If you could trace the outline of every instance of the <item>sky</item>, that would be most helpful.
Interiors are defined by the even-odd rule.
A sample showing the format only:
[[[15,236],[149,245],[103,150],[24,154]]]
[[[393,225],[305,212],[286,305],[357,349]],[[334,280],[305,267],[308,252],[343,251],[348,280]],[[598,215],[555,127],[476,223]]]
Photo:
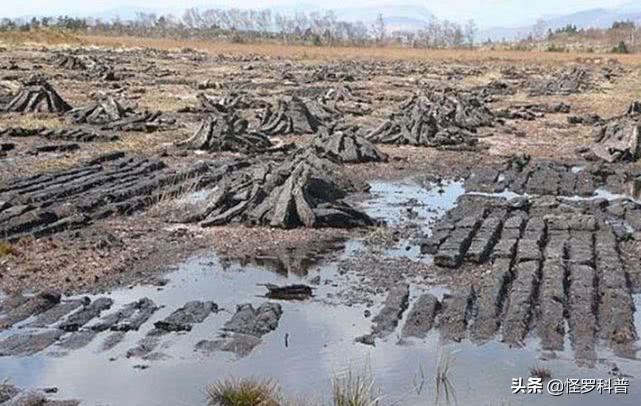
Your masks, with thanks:
[[[542,16],[564,14],[592,8],[610,8],[626,3],[632,3],[631,0],[465,0],[400,0],[396,1],[376,0],[323,0],[322,8],[335,9],[350,7],[375,7],[382,4],[396,4],[419,5],[428,9],[438,17],[461,22],[473,18],[482,26],[509,26],[533,21]],[[223,5],[244,8],[263,8],[283,6],[290,6],[296,4],[320,4],[313,0],[182,0],[178,2],[173,0],[23,0],[16,2],[4,1],[11,5],[5,5],[1,8],[0,17],[19,17],[33,15],[58,15],[62,14],[87,15],[125,7],[147,8],[165,12],[177,12],[191,6],[215,8]]]

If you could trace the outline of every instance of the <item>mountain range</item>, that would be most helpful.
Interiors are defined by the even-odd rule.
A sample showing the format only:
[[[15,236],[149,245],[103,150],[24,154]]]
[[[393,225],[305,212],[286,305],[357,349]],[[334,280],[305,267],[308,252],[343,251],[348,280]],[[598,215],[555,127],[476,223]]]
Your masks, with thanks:
[[[615,21],[632,21],[641,25],[641,3],[627,3],[623,6],[612,9],[599,8],[586,10],[569,14],[554,16],[543,16],[541,19],[546,30],[548,29],[555,30],[566,26],[570,24],[577,26],[577,28],[605,28],[610,27]],[[497,27],[481,30],[477,37],[481,40],[490,39],[495,40],[499,40],[504,38],[509,40],[521,37],[530,33],[536,21],[529,26],[511,27]]]

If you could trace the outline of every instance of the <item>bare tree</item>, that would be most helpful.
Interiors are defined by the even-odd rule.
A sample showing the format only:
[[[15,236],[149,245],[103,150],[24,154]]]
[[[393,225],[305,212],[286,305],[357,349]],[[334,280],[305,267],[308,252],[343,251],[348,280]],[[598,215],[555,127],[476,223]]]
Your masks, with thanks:
[[[372,26],[372,31],[375,39],[378,43],[382,43],[384,41],[386,32],[386,28],[383,16],[380,12],[377,16],[377,17]]]
[[[538,19],[532,28],[531,33],[532,37],[537,40],[541,40],[544,39],[546,31],[547,25],[544,19]]]
[[[464,30],[465,40],[467,44],[470,48],[473,48],[475,43],[475,38],[478,30],[476,24],[474,20],[468,20],[465,25]]]

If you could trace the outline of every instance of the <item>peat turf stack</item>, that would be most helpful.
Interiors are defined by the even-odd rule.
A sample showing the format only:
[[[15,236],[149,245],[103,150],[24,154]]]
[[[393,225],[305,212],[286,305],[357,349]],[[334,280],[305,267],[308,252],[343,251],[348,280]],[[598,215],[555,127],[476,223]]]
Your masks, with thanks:
[[[75,124],[88,124],[100,126],[101,130],[110,131],[135,131],[152,132],[167,124],[172,124],[176,121],[172,119],[164,119],[161,112],[152,112],[146,111],[140,112],[136,112],[133,106],[128,106],[108,95],[99,95],[96,101],[85,107],[72,110],[68,117],[71,122]]]
[[[345,82],[352,82],[358,79],[354,73],[346,71],[341,71],[342,66],[322,66],[311,74],[309,82],[320,82],[324,81]]]
[[[607,122],[593,131],[593,143],[589,149],[597,158],[607,162],[630,161],[637,161],[641,156],[641,102],[634,102],[629,107],[627,112],[623,115],[612,119]]]
[[[351,128],[337,130],[322,130],[314,139],[309,146],[318,156],[328,158],[334,161],[346,163],[386,162],[388,158],[387,154],[383,153],[373,144],[363,137],[357,134],[355,130]]]
[[[261,106],[261,102],[249,99],[245,94],[231,92],[223,96],[216,98],[208,96],[203,93],[199,93],[196,97],[198,103],[196,107],[186,107],[179,110],[180,113],[229,113],[239,109],[247,109]]]
[[[321,119],[312,114],[304,101],[300,97],[293,96],[279,99],[275,112],[271,107],[267,107],[260,118],[258,131],[265,134],[270,135],[307,134],[314,134],[322,125]]]
[[[486,85],[479,86],[473,90],[479,98],[488,103],[496,100],[497,96],[507,96],[516,94],[516,88],[510,83],[505,81],[499,80],[494,80]]]
[[[333,177],[337,170],[336,165],[307,151],[297,152],[289,161],[277,166],[273,163],[259,164],[246,172],[228,177],[220,184],[217,192],[206,209],[196,220],[203,220],[201,225],[206,226],[222,225],[234,222],[283,228],[310,227],[325,227],[348,228],[373,225],[374,221],[367,215],[353,208],[342,200],[346,195],[347,187],[338,179]]]
[[[371,113],[371,109],[368,100],[360,97],[356,96],[350,87],[346,85],[341,85],[330,89],[322,96],[321,100],[323,104],[339,112],[361,116]]]
[[[435,93],[427,95],[418,94],[402,105],[399,112],[390,116],[383,124],[368,134],[366,138],[372,142],[376,143],[438,147],[464,144],[475,145],[478,141],[476,129],[483,126],[491,126],[494,121],[494,117],[490,110],[479,100],[471,96],[453,93]]]
[[[108,95],[99,95],[94,102],[84,107],[73,109],[67,113],[69,121],[75,124],[81,124],[102,125],[110,123],[114,121],[121,120],[134,113],[133,107],[124,105],[112,96]]]
[[[2,83],[0,83],[0,111],[4,109],[2,108],[14,98],[14,95],[11,90],[10,87]]]
[[[552,77],[531,83],[529,90],[529,96],[536,96],[567,95],[581,93],[589,89],[593,86],[592,75],[590,71],[582,67],[577,66],[559,72]]]
[[[63,54],[59,54],[53,58],[53,63],[60,68],[71,70],[87,70],[87,66],[81,58],[74,55]]]
[[[192,137],[178,144],[190,149],[205,150],[214,152],[227,151],[251,153],[261,152],[271,147],[272,143],[265,135],[256,132],[248,131],[248,122],[244,119],[240,118],[237,114],[212,114],[205,118],[201,123],[199,127]]]
[[[64,113],[72,108],[43,77],[32,77],[24,82],[23,86],[15,97],[4,107],[4,111],[9,112],[39,112]]]

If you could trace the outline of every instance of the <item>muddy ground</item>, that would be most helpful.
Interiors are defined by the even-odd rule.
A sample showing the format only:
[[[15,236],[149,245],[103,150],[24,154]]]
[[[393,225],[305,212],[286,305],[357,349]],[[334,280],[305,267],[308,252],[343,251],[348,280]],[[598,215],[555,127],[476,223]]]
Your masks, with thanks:
[[[113,301],[109,295],[128,289],[164,289],[189,259],[214,256],[216,263],[263,268],[321,290],[314,300],[328,306],[363,307],[368,326],[352,337],[351,344],[368,347],[397,336],[399,343],[437,331],[445,342],[501,342],[520,349],[533,337],[539,340],[539,359],[551,359],[571,348],[573,364],[610,370],[617,359],[639,360],[635,296],[641,291],[639,263],[641,252],[641,167],[632,159],[609,163],[584,153],[594,145],[592,132],[604,120],[622,115],[633,101],[641,100],[641,70],[636,66],[601,60],[553,65],[492,60],[429,63],[371,60],[323,62],[260,56],[212,55],[191,50],[13,47],[0,49],[0,145],[0,311],[0,362],[52,352],[56,358],[85,347],[97,336],[108,334],[101,351],[111,350],[123,340],[129,347],[116,358],[139,359],[133,368],[146,369],[167,358],[162,337],[188,333],[220,310],[214,301],[234,302],[218,337],[199,340],[193,347],[198,353],[232,352],[244,358],[269,337],[293,306],[261,299],[245,305],[246,293],[227,292],[226,299],[194,297],[184,302],[157,303],[143,296]],[[341,200],[311,204],[310,211],[293,218],[288,204],[281,214],[277,200],[267,223],[243,211],[262,195],[243,187],[256,184],[261,172],[300,174],[286,165],[300,158],[301,171],[331,182]],[[324,141],[309,147],[323,131],[339,132],[371,142],[382,162],[346,163],[346,156],[365,156],[345,142],[323,151]],[[228,187],[224,205],[200,215]],[[330,159],[332,170],[318,164],[304,153]],[[297,99],[306,104],[310,117],[293,110]],[[351,211],[351,207],[374,220],[370,224]],[[330,268],[318,277],[310,270]],[[125,338],[135,331],[139,341]],[[577,120],[595,114],[601,119]],[[180,144],[196,133],[188,146]]]

